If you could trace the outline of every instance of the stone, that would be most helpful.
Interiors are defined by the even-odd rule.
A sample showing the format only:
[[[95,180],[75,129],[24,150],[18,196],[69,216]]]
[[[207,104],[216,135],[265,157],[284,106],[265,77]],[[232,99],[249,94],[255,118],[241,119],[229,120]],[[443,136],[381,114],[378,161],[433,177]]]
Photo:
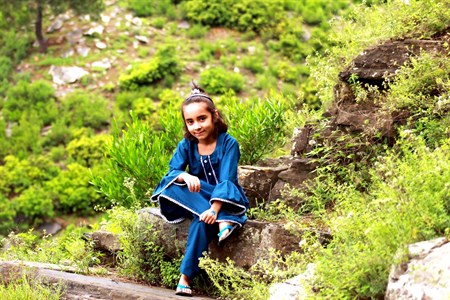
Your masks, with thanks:
[[[383,44],[368,49],[355,58],[352,62],[346,69],[339,73],[339,77],[342,81],[346,81],[353,75],[357,75],[358,81],[375,85],[382,87],[383,83],[386,79],[395,75],[396,71],[413,57],[419,55],[421,51],[432,53],[445,53],[444,41],[435,40],[421,40],[408,39],[397,41],[389,41]]]
[[[189,23],[186,21],[182,21],[177,24],[177,28],[182,29],[189,29],[190,27]]]
[[[50,68],[49,73],[53,78],[53,82],[59,85],[68,84],[73,83],[80,79],[89,73],[82,68],[74,66],[75,67],[70,67],[56,66],[52,65]]]
[[[106,43],[105,43],[101,41],[96,41],[95,44],[96,48],[97,48],[101,50],[105,49],[107,47]]]
[[[147,44],[149,43],[149,41],[148,37],[140,35],[137,35],[135,36],[136,40],[137,40],[142,43]]]
[[[91,67],[95,68],[99,68],[104,69],[106,70],[111,68],[112,65],[109,59],[107,58],[104,59],[100,61],[96,61],[91,64]]]
[[[91,28],[87,31],[83,34],[85,35],[92,36],[95,34],[102,35],[104,31],[104,26],[102,25],[98,25],[96,26]]]
[[[271,191],[274,186],[278,180],[278,175],[283,171],[287,170],[288,166],[283,165],[276,167],[245,166],[240,166],[238,169],[239,182],[243,188],[250,202],[250,207],[255,207],[258,202],[266,202],[272,199],[271,195]]]
[[[45,234],[55,235],[56,234],[63,228],[62,225],[57,222],[45,222],[37,227],[37,230],[44,233]]]
[[[312,263],[309,263],[304,273],[294,277],[282,283],[277,283],[270,286],[269,289],[270,296],[269,300],[298,300],[309,299],[311,291],[307,289],[308,285],[313,280],[314,276],[316,265]]]
[[[76,47],[76,49],[77,53],[83,57],[85,57],[89,54],[90,50],[90,48],[80,45]]]
[[[433,240],[416,243],[408,246],[408,261],[392,267],[389,277],[385,298],[386,300],[397,299],[450,299],[450,244],[447,239],[442,237]]]
[[[63,20],[58,18],[48,27],[46,31],[47,33],[51,33],[57,31],[63,27],[64,21]]]
[[[109,251],[111,253],[116,253],[120,250],[122,249],[120,241],[117,235],[114,234],[110,232],[103,230],[99,230],[90,234],[89,238],[93,240],[94,243],[96,248],[103,250]]]

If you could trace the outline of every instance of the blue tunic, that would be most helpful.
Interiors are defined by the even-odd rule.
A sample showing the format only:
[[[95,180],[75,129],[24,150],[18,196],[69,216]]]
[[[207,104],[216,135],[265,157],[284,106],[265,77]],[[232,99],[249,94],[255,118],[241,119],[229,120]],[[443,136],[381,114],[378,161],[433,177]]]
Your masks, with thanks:
[[[233,137],[226,133],[219,133],[214,152],[210,155],[200,155],[198,151],[198,143],[185,138],[179,143],[169,164],[170,169],[158,185],[151,197],[152,201],[159,202],[161,213],[168,223],[178,223],[193,215],[200,216],[205,210],[209,210],[213,201],[222,201],[223,205],[217,217],[217,222],[225,221],[234,223],[242,226],[247,220],[245,213],[249,207],[249,202],[242,188],[239,184],[237,171],[240,154],[238,142]],[[199,177],[201,186],[200,192],[190,192],[186,184],[176,182],[177,177],[186,170],[189,174]]]

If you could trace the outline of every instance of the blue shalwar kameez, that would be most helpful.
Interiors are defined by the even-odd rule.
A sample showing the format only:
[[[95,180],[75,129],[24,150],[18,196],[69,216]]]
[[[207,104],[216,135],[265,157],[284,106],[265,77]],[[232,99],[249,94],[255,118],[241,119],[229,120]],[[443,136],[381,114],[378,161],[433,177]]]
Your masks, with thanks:
[[[210,209],[213,201],[223,201],[222,207],[217,216],[217,222],[225,221],[236,224],[240,227],[246,222],[247,218],[245,214],[249,206],[249,202],[241,186],[239,185],[237,171],[240,154],[239,145],[233,137],[226,133],[219,133],[214,152],[209,155],[200,155],[198,151],[198,143],[185,138],[179,143],[169,164],[169,171],[157,186],[151,198],[154,202],[158,201],[162,216],[170,223],[178,223],[188,218],[193,218],[190,225],[185,254],[181,267],[181,273],[193,278],[200,271],[198,264],[203,252],[208,250],[209,243],[217,236],[218,228],[216,224],[207,224],[199,220],[199,216],[205,211]],[[185,183],[176,182],[177,177],[186,170],[189,174],[199,177],[201,185],[200,192],[190,192]]]

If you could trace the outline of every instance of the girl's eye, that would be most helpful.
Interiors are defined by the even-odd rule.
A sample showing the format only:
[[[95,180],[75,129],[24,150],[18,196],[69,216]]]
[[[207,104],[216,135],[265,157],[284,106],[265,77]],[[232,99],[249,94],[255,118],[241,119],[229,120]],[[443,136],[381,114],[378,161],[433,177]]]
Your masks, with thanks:
[[[191,125],[193,122],[194,121],[188,120],[185,122],[189,125]]]

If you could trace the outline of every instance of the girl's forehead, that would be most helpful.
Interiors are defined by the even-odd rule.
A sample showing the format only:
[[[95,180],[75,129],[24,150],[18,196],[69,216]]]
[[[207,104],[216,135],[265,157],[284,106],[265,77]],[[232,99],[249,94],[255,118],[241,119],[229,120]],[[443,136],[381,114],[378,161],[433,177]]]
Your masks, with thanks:
[[[186,116],[188,114],[198,114],[209,113],[208,106],[206,103],[202,102],[193,102],[183,106],[183,112],[185,115]]]

